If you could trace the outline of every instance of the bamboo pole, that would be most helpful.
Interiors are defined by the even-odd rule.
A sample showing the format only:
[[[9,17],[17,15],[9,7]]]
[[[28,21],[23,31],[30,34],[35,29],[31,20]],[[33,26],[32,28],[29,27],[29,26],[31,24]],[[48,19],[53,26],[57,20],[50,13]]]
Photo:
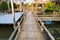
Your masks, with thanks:
[[[37,16],[37,12],[38,4],[36,0],[36,12],[35,12]]]
[[[13,1],[11,0],[11,3],[12,11],[13,23],[13,27],[15,30],[15,16],[14,12]]]
[[[21,11],[21,0],[20,1],[20,13]]]
[[[7,2],[8,4],[8,10],[10,10],[9,1]]]

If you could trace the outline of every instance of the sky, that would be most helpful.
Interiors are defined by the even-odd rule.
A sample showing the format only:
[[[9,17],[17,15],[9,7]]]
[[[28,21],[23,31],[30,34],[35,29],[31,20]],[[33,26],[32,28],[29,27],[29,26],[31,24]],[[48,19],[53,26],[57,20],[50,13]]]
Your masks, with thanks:
[[[30,3],[34,1],[35,0],[26,0],[26,2]]]
[[[24,1],[26,3],[30,3],[34,1],[35,0],[21,0]],[[19,2],[19,0],[14,0],[14,2]]]

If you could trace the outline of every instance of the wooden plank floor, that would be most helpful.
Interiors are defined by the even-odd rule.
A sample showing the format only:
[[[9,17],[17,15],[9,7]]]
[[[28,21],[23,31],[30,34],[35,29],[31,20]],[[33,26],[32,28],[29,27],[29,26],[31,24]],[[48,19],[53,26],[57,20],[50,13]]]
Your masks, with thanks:
[[[28,12],[26,16],[26,19],[23,24],[21,33],[18,35],[17,40],[45,40],[44,36],[43,35],[40,31],[38,27],[34,18],[31,12]]]

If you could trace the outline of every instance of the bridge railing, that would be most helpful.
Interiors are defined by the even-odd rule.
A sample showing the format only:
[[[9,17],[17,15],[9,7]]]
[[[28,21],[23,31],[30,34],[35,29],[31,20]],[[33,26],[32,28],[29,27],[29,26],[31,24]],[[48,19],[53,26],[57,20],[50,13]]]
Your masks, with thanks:
[[[18,27],[16,27],[12,34],[10,36],[8,40],[14,40],[16,35],[18,31]]]
[[[60,17],[46,17],[35,15],[33,16],[39,20],[44,21],[48,20],[53,21],[60,21]]]
[[[60,17],[60,13],[59,12],[53,13],[55,12],[49,12],[37,11],[36,15],[40,16],[38,17],[43,17],[41,16],[46,17]]]
[[[25,18],[25,14],[23,14],[23,16],[19,22],[18,23],[18,24],[10,36],[8,40],[16,40],[18,35],[21,30],[22,25],[21,27],[23,21]]]
[[[55,40],[55,39],[51,34],[46,27],[45,28],[44,22],[40,21],[42,20],[37,20],[37,18],[35,18],[37,22],[36,22],[41,31],[42,33],[43,31],[43,33],[46,38],[44,39],[49,40]],[[42,29],[43,29],[43,30],[42,31]]]
[[[38,22],[38,25],[40,25],[40,29],[44,28],[42,29],[44,30],[41,30],[46,38],[46,40],[55,40],[55,39],[45,26],[44,23],[44,21],[43,23],[40,19]]]

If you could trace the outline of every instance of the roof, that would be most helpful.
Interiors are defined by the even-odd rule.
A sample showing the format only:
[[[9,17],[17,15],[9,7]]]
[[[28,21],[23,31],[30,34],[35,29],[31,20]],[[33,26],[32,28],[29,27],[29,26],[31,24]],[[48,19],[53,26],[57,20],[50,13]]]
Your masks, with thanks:
[[[12,14],[3,14],[5,15],[0,15],[0,24],[13,24],[13,19]],[[23,12],[16,12],[15,15],[15,21],[16,23],[18,19],[22,16]]]

